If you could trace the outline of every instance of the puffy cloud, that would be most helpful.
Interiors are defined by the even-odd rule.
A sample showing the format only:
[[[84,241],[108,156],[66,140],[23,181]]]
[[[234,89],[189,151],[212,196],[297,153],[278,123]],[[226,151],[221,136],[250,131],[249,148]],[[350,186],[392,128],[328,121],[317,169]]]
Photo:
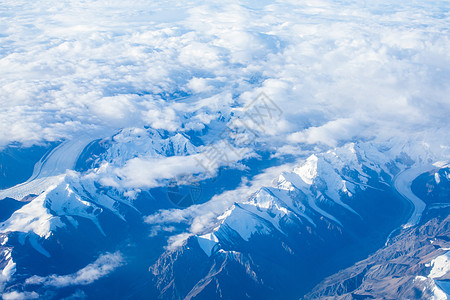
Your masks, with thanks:
[[[165,248],[170,251],[171,251],[175,250],[180,247],[182,247],[192,234],[188,233],[184,233],[180,234],[169,237],[168,246]]]
[[[333,1],[278,1],[274,3],[252,1],[243,5],[236,1],[201,3],[197,1],[182,4],[172,1],[150,3],[139,0],[123,3],[100,0],[81,4],[75,1],[67,1],[56,5],[49,0],[31,4],[25,1],[3,1],[7,9],[0,34],[0,148],[15,141],[29,145],[45,140],[69,138],[85,132],[145,125],[167,130],[200,130],[204,129],[205,115],[228,114],[226,107],[244,105],[262,91],[269,95],[284,112],[282,118],[270,126],[270,139],[266,141],[278,147],[285,146],[287,140],[292,143],[320,143],[331,146],[356,136],[386,138],[411,132],[424,132],[448,126],[450,61],[450,39],[444,33],[449,29],[442,18],[448,10],[448,1],[428,3],[390,2],[387,10],[382,1],[338,4]]]
[[[425,141],[434,149],[447,149],[450,142],[448,115],[450,111],[450,38],[448,34],[449,1],[348,1],[344,3],[330,0],[238,1],[185,2],[132,0],[124,2],[101,0],[85,2],[73,1],[41,1],[5,0],[0,35],[0,149],[13,141],[28,145],[98,132],[109,135],[121,128],[146,126],[169,131],[208,130],[210,143],[217,143],[216,122],[222,115],[226,117],[251,103],[262,92],[266,93],[282,111],[280,117],[269,122],[258,139],[266,148],[279,150],[275,155],[290,154],[300,156],[316,146],[328,148],[350,140],[369,139],[380,141],[404,138],[419,142]],[[188,173],[202,172],[195,155],[161,158],[143,157],[137,153],[136,157],[106,170],[100,182],[107,186],[149,188],[159,185],[160,181]],[[210,202],[180,210],[162,211],[146,218],[147,223],[158,224],[185,222],[191,225],[190,232],[170,239],[171,245],[180,245],[191,234],[200,233],[212,225],[211,220],[239,199],[245,199],[261,185],[265,185],[282,170],[270,169],[234,190],[215,196]],[[81,272],[65,276],[33,277],[36,282],[52,285],[89,282]],[[95,264],[85,272],[95,279],[98,269]]]
[[[93,102],[90,106],[93,113],[106,122],[115,122],[119,127],[121,123],[122,124],[126,124],[133,120],[136,120],[136,110],[137,108],[135,103],[135,96],[129,95],[117,95],[119,96],[105,97],[101,98]]]
[[[170,179],[186,176],[193,174],[197,174],[199,178],[207,178],[215,175],[220,167],[226,166],[231,167],[238,167],[238,161],[252,155],[251,151],[246,148],[242,148],[238,149],[223,141],[212,145],[204,147],[201,153],[183,156],[155,157],[143,157],[133,158],[127,161],[124,166],[117,167],[110,173],[102,174],[101,181],[102,184],[108,186],[131,188],[151,188],[164,185],[164,182]]]
[[[191,79],[190,79],[188,84],[187,86],[192,90],[197,93],[205,92],[209,91],[213,89],[213,87],[209,85],[208,80],[204,78],[199,78],[195,77]]]
[[[364,125],[354,119],[347,118],[327,122],[327,123],[321,126],[315,127],[310,127],[302,131],[291,134],[288,138],[291,142],[298,143],[303,143],[314,144],[321,143],[333,147],[337,146],[338,141],[355,140],[363,134]]]
[[[118,176],[124,181],[124,185],[134,187],[142,187],[151,188],[160,185],[160,180],[169,179],[185,174],[199,173],[199,172],[203,171],[200,164],[195,160],[196,155],[191,156],[174,156],[165,158],[145,159],[136,158],[128,161],[124,167],[116,171]]]
[[[38,299],[40,295],[35,292],[20,292],[15,291],[11,292],[5,293],[2,295],[2,299],[5,300],[19,300]]]
[[[117,268],[123,264],[123,258],[120,252],[108,253],[102,255],[95,261],[75,273],[67,275],[52,275],[45,277],[37,276],[33,276],[27,279],[25,283],[28,285],[42,285],[57,288],[80,285],[88,285],[112,272]]]

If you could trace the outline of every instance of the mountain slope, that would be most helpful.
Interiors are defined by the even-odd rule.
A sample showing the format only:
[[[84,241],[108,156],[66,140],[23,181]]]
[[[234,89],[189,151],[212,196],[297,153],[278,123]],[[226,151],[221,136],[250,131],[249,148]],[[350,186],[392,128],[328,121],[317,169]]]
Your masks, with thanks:
[[[285,172],[278,177],[273,187],[264,187],[246,201],[236,203],[216,219],[217,223],[213,230],[190,238],[181,249],[167,251],[152,268],[162,298],[176,299],[195,294],[198,299],[217,298],[228,298],[221,291],[237,280],[249,280],[255,277],[265,283],[259,286],[278,291],[290,291],[285,294],[259,294],[257,289],[247,295],[252,298],[278,299],[299,297],[315,285],[321,278],[355,262],[382,247],[388,235],[402,224],[413,226],[421,217],[413,212],[421,212],[420,203],[406,197],[411,190],[411,183],[402,189],[400,196],[395,189],[397,178],[414,179],[410,174],[418,174],[430,168],[430,153],[424,151],[413,159],[404,152],[381,152],[372,144],[350,145],[312,156],[290,172]],[[180,281],[176,272],[165,273],[166,267],[192,270],[189,257],[196,256],[191,265],[202,266],[193,272],[188,271],[191,284],[184,282],[182,287],[174,283]],[[233,260],[231,253],[237,253],[248,262],[245,272],[239,272],[230,277],[224,276],[234,269],[233,264],[242,265],[242,259]],[[293,289],[298,281],[302,282],[301,288]],[[227,263],[218,263],[225,255]],[[404,177],[396,176],[404,173],[409,175]],[[408,222],[413,215],[415,219]]]
[[[365,258],[382,247],[388,237],[405,223],[413,229],[423,210],[427,214],[431,211],[423,209],[421,200],[428,197],[426,191],[415,191],[416,185],[409,183],[422,171],[434,168],[435,155],[423,146],[378,145],[370,143],[348,144],[329,151],[314,154],[278,175],[269,186],[259,186],[249,198],[228,199],[213,212],[203,209],[214,202],[180,208],[170,202],[170,197],[155,193],[154,185],[164,187],[170,183],[170,177],[152,178],[149,185],[133,186],[127,172],[131,166],[142,168],[146,177],[146,168],[154,166],[162,167],[158,160],[165,162],[172,158],[185,162],[204,150],[204,145],[195,146],[187,135],[168,133],[147,128],[131,129],[121,131],[110,138],[92,141],[71,164],[78,170],[50,173],[42,179],[52,183],[43,192],[28,198],[0,223],[0,231],[4,239],[2,265],[3,270],[2,289],[11,293],[19,287],[25,293],[54,294],[48,298],[66,296],[77,292],[76,274],[96,263],[98,258],[116,252],[127,259],[111,268],[111,274],[94,285],[83,287],[83,292],[92,297],[98,297],[97,285],[107,285],[114,281],[119,293],[130,288],[136,297],[159,297],[165,299],[253,298],[258,299],[276,299],[297,298],[307,293],[324,278]],[[436,199],[442,200],[448,174],[443,168],[432,179],[426,178],[428,188],[432,184]],[[29,285],[32,276],[51,278],[73,273],[74,285],[49,287],[47,278]],[[192,221],[204,217],[205,211],[213,221],[204,230],[193,233],[189,232]],[[159,218],[142,217],[149,213],[169,216],[174,213],[174,221],[150,222]],[[126,272],[133,272],[137,275],[128,281],[118,280]],[[178,245],[165,245],[167,241],[179,240],[180,236],[184,237]],[[198,185],[211,183],[199,175]],[[180,219],[179,214],[195,212],[193,216]],[[44,168],[57,150],[40,164]],[[14,196],[14,187],[1,194]],[[244,282],[246,289],[232,288]],[[229,169],[242,167],[229,164]],[[246,174],[241,170],[233,174]],[[31,180],[24,187],[35,182]]]
[[[402,229],[389,239],[385,246],[366,259],[326,279],[315,287],[304,299],[353,299],[357,298],[366,299],[446,299],[450,292],[449,285],[450,265],[448,257],[450,249],[450,198],[442,194],[448,192],[450,188],[449,172],[448,168],[436,169],[417,178],[411,184],[416,193],[426,200],[427,208],[421,221],[417,227],[407,227]],[[439,206],[434,202],[439,198]],[[436,194],[442,196],[437,198]]]

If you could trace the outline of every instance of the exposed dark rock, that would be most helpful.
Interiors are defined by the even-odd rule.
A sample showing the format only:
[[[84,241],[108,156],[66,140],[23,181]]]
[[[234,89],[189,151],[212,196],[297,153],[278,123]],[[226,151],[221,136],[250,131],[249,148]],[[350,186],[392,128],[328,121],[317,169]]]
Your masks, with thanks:
[[[405,229],[398,235],[390,240],[387,245],[368,258],[334,275],[327,278],[314,288],[304,299],[370,299],[370,297],[378,299],[423,299],[432,296],[429,277],[418,281],[417,276],[427,276],[430,271],[429,263],[435,258],[445,253],[450,246],[448,238],[450,234],[450,222],[449,209],[441,211],[440,216],[436,217],[417,227]]]

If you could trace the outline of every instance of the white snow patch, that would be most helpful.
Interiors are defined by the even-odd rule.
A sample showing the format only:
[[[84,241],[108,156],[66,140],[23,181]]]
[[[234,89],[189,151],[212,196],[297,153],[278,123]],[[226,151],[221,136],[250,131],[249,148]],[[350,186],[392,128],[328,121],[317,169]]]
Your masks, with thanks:
[[[243,240],[248,241],[255,233],[264,234],[269,234],[271,231],[261,220],[258,216],[246,210],[241,207],[236,205],[229,216],[225,220],[222,226],[229,227],[242,237]]]
[[[48,238],[52,229],[59,227],[63,227],[64,225],[59,218],[50,214],[45,204],[45,201],[49,193],[56,188],[56,185],[49,187],[46,191],[26,205],[14,212],[12,216],[7,220],[0,224],[0,232],[4,233],[9,232],[14,232],[14,231],[27,233],[28,232],[33,232],[42,237]],[[60,177],[60,181],[62,181],[64,177]]]
[[[432,269],[430,272],[428,276],[431,278],[439,278],[447,274],[450,270],[450,251],[442,255],[437,257],[433,260],[431,262]]]
[[[440,177],[439,173],[436,172],[434,175],[436,183],[439,184],[441,180]]]
[[[197,240],[201,248],[202,248],[206,255],[211,256],[213,248],[217,245],[219,241],[217,237],[216,237],[214,233],[208,233],[208,234],[197,236]]]
[[[306,161],[304,164],[299,167],[294,169],[294,173],[295,173],[308,185],[312,185],[313,181],[316,177],[317,176],[318,158],[316,155],[311,155]]]
[[[0,293],[2,293],[5,287],[5,284],[9,281],[16,271],[16,264],[12,259],[10,250],[4,250],[2,254],[4,260],[8,262],[1,272],[0,275]]]

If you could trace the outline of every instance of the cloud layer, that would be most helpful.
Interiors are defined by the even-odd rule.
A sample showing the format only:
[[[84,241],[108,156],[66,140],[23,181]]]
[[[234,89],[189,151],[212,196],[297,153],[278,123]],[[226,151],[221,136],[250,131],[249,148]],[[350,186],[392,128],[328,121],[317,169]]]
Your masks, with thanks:
[[[51,2],[4,1],[0,31],[0,148],[14,141],[28,145],[41,142],[75,137],[81,133],[148,125],[154,128],[176,131],[191,129],[201,130],[211,120],[204,116],[229,113],[231,106],[243,106],[263,91],[271,97],[284,112],[282,120],[273,125],[267,141],[277,146],[302,143],[331,146],[357,138],[374,138],[383,139],[420,132],[424,137],[443,127],[448,133],[450,50],[448,13],[450,9],[448,1],[420,2],[380,1],[339,3],[334,1],[221,1],[204,3],[197,1],[182,4],[171,1],[154,2],[134,1],[123,2],[98,0],[82,3],[75,1]],[[442,144],[448,144],[447,134],[441,134]]]

